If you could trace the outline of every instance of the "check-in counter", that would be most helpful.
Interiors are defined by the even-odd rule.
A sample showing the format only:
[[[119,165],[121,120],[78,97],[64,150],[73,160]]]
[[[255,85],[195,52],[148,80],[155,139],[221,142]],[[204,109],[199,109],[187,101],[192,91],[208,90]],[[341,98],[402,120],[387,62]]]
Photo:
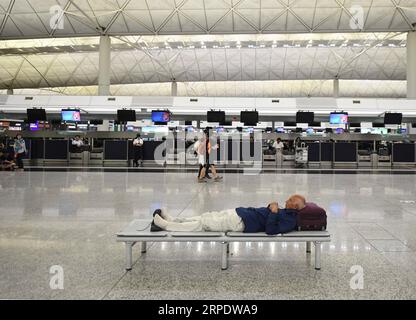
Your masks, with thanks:
[[[319,142],[308,142],[310,143],[306,143],[306,145],[308,148],[308,162],[309,166],[320,165],[320,153],[321,147]]]
[[[44,139],[34,138],[35,139],[30,139],[30,164],[36,166],[43,166],[44,164],[44,158],[45,156],[44,151],[45,153],[44,146]]]
[[[321,142],[320,145],[320,163],[321,167],[332,167],[334,159],[334,143],[332,142]]]
[[[391,157],[392,144],[388,145],[390,146],[384,145],[379,144],[381,143],[377,143],[376,152],[377,150],[377,163],[376,167],[379,168],[391,168],[392,164],[392,155]]]
[[[240,166],[247,167],[254,167],[253,166],[257,168],[262,166],[263,159],[262,140],[251,140],[247,139],[241,141],[240,148]]]
[[[91,166],[102,166],[103,164],[103,150],[94,150],[94,149],[89,152],[89,156],[88,165]]]
[[[158,157],[163,158],[159,160],[161,160],[166,157],[166,146],[160,146],[165,143],[165,141],[144,141],[143,148],[143,155],[144,165],[155,164],[155,152],[157,151]],[[161,149],[156,149],[159,147],[159,145]]]
[[[98,165],[128,166],[133,157],[132,146],[132,140],[136,134],[132,132],[87,132],[83,133],[51,131],[37,131],[35,132],[22,132],[28,151],[26,164],[37,166],[59,164],[64,165],[69,162],[70,166],[74,164],[73,160],[77,159],[81,166]],[[392,162],[396,166],[416,166],[415,145],[416,135],[393,135],[329,134],[327,135],[315,135],[301,136],[302,141],[308,146],[308,157],[309,165],[318,164],[322,167],[354,167],[358,166],[373,167],[391,166]],[[212,162],[219,166],[232,167],[250,166],[254,162],[260,161],[264,167],[268,163],[264,162],[262,146],[266,141],[280,139],[285,143],[292,143],[298,134],[282,134],[264,133],[262,137],[263,141],[248,141],[248,137],[243,134],[237,135],[219,135],[219,149],[211,151],[213,158]],[[143,156],[144,164],[154,164],[155,158],[155,152],[161,144],[166,144],[158,152],[167,162],[171,161],[173,167],[185,162],[186,167],[197,166],[196,157],[192,154],[192,150],[185,154],[183,150],[185,144],[183,140],[173,141],[169,139],[165,141],[156,141],[149,137],[144,137]],[[89,139],[91,145],[88,160],[84,161],[84,155],[72,154],[70,147],[70,140],[76,134],[81,135],[83,139]],[[294,167],[294,155],[286,150],[282,156],[283,167]],[[249,159],[244,159],[248,163],[243,163],[243,142],[249,142],[250,150]],[[183,153],[186,157],[186,162],[181,158]],[[7,135],[12,137],[16,133],[11,133]]]
[[[128,145],[127,140],[104,140],[103,159],[103,166],[128,166]]]
[[[341,166],[352,166],[356,167],[357,165],[357,143],[355,142],[337,142],[335,143],[334,144],[334,167]]]
[[[31,140],[26,138],[24,138],[27,151],[26,155],[23,158],[23,160],[24,166],[31,165]]]
[[[392,165],[395,166],[410,166],[415,164],[415,144],[413,143],[394,143],[392,147]]]
[[[66,139],[45,139],[44,142],[44,151],[45,149],[44,164],[47,165],[68,165],[69,147],[69,141]]]
[[[358,167],[372,167],[374,161],[378,161],[375,157],[374,159],[372,152],[371,152],[367,150],[358,150],[357,153],[357,161]]]

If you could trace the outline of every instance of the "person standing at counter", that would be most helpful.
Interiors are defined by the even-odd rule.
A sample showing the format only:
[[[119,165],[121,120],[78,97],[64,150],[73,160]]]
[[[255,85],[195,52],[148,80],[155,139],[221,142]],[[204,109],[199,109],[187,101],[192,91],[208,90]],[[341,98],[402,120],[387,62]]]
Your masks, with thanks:
[[[25,142],[21,135],[19,134],[18,134],[15,139],[13,147],[15,154],[16,163],[20,171],[24,169],[23,161],[23,158],[25,155],[27,151]]]
[[[135,167],[139,167],[139,159],[141,163],[141,166],[143,166],[143,146],[144,142],[140,134],[137,134],[136,138],[133,141],[133,149],[134,153],[133,166]]]
[[[283,149],[284,149],[284,145],[280,138],[276,138],[278,139],[273,143],[273,148],[277,151],[275,152],[282,153]]]

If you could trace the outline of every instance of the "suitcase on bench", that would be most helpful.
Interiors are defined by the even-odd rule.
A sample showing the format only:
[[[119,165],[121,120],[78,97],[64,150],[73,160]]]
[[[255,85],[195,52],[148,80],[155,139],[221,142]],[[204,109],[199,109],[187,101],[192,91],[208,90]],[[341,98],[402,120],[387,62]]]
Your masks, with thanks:
[[[322,231],[326,230],[327,224],[327,218],[326,211],[317,205],[317,204],[309,202],[311,203],[307,203],[304,209],[298,211],[297,218],[297,231]]]

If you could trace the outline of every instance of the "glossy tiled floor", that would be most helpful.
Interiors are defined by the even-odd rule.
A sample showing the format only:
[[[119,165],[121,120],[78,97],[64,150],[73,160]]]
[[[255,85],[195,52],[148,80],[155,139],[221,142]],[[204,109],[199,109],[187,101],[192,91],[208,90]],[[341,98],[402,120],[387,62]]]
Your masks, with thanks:
[[[266,174],[258,175],[226,174],[223,183],[197,184],[193,173],[28,172],[12,173],[0,172],[0,298],[59,299],[160,299],[194,298],[203,299],[231,299],[256,298],[275,299],[378,299],[416,298],[416,174]],[[231,246],[230,268],[226,271],[220,271],[220,247],[214,243],[149,244],[148,254],[141,257],[137,248],[133,251],[135,263],[132,272],[124,272],[124,246],[115,242],[114,234],[134,218],[149,218],[154,208],[164,206],[174,215],[188,216],[206,211],[239,206],[263,206],[276,199],[282,202],[294,192],[303,194],[327,209],[333,241],[323,247],[322,271],[314,271],[312,258],[306,256],[304,245],[287,243],[269,244],[235,244]],[[64,271],[64,290],[50,289],[51,265],[61,265]],[[364,272],[364,290],[352,290],[350,286],[350,267],[360,265]]]

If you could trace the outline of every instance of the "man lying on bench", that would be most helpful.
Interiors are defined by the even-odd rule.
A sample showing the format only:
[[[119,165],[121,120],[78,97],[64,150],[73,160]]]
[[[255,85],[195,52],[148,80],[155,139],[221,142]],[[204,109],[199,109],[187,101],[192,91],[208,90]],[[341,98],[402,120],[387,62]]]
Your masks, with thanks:
[[[297,211],[303,209],[306,203],[305,198],[300,195],[292,195],[286,202],[286,209],[279,209],[277,202],[273,202],[266,207],[258,208],[242,208],[230,209],[217,212],[208,212],[201,215],[187,218],[177,218],[171,217],[165,210],[157,209],[154,213],[154,218],[151,225],[151,231],[180,231],[184,232],[189,231],[210,231],[225,232],[230,231],[251,233],[260,232],[264,232],[269,235],[274,235],[289,232],[295,230],[297,223]]]

